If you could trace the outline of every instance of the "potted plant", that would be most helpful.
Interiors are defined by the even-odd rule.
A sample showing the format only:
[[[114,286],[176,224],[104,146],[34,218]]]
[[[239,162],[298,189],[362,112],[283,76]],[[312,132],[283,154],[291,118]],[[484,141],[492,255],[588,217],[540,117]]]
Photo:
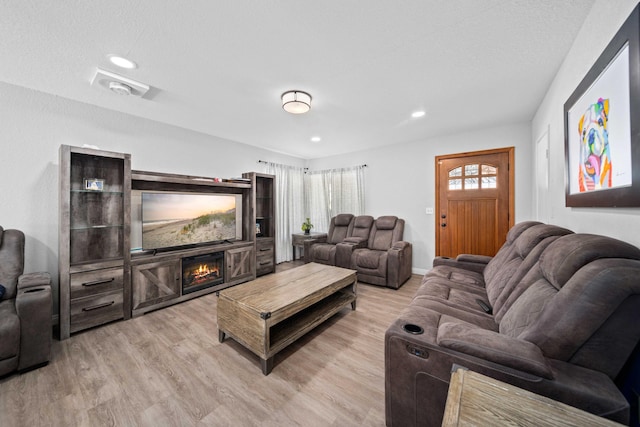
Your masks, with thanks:
[[[309,235],[310,234],[310,230],[313,228],[313,224],[311,224],[310,219],[311,218],[307,217],[305,222],[303,223],[301,228],[305,235]]]

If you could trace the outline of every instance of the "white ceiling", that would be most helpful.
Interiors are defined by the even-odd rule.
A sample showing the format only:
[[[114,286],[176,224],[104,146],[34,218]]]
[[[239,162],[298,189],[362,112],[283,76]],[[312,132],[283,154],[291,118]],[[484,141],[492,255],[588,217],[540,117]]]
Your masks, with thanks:
[[[306,159],[322,157],[403,142],[424,140],[433,136],[531,119],[595,0],[234,0],[169,1],[165,0],[0,0],[0,81],[107,108]],[[98,66],[153,86],[145,98],[123,97],[89,84]],[[312,111],[302,116],[283,112],[279,96],[288,89],[306,90],[313,96]],[[121,70],[107,62],[107,54],[119,54],[137,62],[140,67],[131,71]],[[411,120],[411,112],[424,108],[426,117]],[[315,135],[323,138],[318,144],[309,140]]]

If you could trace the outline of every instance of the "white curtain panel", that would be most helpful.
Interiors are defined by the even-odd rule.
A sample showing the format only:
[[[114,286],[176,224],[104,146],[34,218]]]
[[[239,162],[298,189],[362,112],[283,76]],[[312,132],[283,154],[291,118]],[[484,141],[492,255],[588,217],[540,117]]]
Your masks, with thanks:
[[[309,172],[305,175],[305,209],[314,225],[314,231],[324,232],[328,231],[330,219],[340,213],[350,213],[354,215],[363,215],[365,210],[364,189],[364,166],[355,166],[355,167]]]
[[[309,172],[304,176],[305,184],[305,211],[314,226],[313,231],[320,232],[327,232],[330,219],[330,192],[329,177],[321,173]]]
[[[276,255],[276,263],[280,263],[285,261],[289,261],[293,259],[293,253],[291,237],[292,233],[297,233],[301,232],[301,225],[305,218],[304,211],[304,195],[305,191],[304,184],[304,168],[282,165],[274,163],[266,162],[265,172],[269,174],[275,175],[275,185],[276,197],[275,201],[276,233],[275,239]]]

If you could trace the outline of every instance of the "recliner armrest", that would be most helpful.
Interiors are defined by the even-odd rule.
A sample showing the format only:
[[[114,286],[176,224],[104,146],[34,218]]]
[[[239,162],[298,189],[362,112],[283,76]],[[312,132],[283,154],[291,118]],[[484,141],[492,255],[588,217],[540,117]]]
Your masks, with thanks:
[[[37,286],[51,286],[51,277],[49,273],[43,272],[35,272],[33,273],[27,273],[19,276],[17,286],[17,291],[27,288]]]
[[[52,296],[50,275],[46,273],[29,273],[18,277],[18,289],[15,304],[17,314],[20,320],[20,348],[18,369],[20,371],[47,363],[50,357],[50,352],[52,336]]]
[[[365,238],[359,237],[347,237],[340,243],[352,245],[351,246],[355,249],[356,248],[362,248],[367,247],[367,242],[369,241]]]
[[[493,257],[489,256],[472,254],[461,254],[456,257],[456,261],[463,262],[467,262],[474,263],[483,264],[485,265],[489,263]]]
[[[411,277],[412,271],[412,245],[410,242],[402,241],[396,241],[387,252],[388,256],[387,275],[387,286],[392,288],[397,289]]]
[[[398,241],[392,244],[391,250],[403,250],[408,247],[411,246],[411,243],[404,241]]]
[[[539,347],[528,341],[520,340],[492,331],[484,329],[468,324],[445,322],[438,327],[437,344],[442,347],[447,348],[492,362],[548,379],[553,379],[553,373]]]

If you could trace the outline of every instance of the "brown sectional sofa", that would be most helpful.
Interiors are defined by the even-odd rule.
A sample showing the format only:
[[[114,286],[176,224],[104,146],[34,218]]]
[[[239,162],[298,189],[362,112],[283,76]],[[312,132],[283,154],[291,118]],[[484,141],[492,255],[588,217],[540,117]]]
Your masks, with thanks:
[[[624,424],[629,422],[629,404],[616,386],[615,380],[640,339],[640,249],[619,240],[591,234],[577,234],[563,228],[534,222],[517,224],[509,233],[507,241],[495,257],[460,256],[456,259],[435,259],[434,268],[425,275],[414,299],[385,333],[386,426],[436,426],[441,424],[452,366],[458,365]]]
[[[305,262],[314,262],[342,267],[356,270],[358,274],[358,280],[362,282],[397,289],[405,283],[411,275],[412,263],[412,244],[402,240],[404,231],[404,220],[394,216],[382,216],[374,220],[372,216],[364,215],[355,217],[350,214],[341,214],[332,218],[326,238],[318,238],[305,241]]]

